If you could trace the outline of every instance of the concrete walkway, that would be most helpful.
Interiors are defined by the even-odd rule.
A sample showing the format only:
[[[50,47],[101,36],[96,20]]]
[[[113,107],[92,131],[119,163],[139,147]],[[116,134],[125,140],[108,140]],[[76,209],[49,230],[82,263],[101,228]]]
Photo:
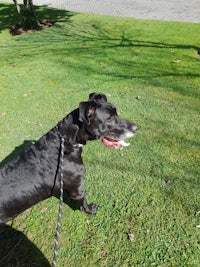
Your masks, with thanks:
[[[200,23],[200,0],[33,0],[34,5],[44,5],[50,7],[54,7],[68,10],[73,11],[83,12],[95,14],[109,15],[114,16],[129,17],[142,19],[159,20],[172,21],[193,22]],[[1,2],[8,2],[13,3],[13,0],[2,0]],[[19,4],[23,0],[18,0]]]

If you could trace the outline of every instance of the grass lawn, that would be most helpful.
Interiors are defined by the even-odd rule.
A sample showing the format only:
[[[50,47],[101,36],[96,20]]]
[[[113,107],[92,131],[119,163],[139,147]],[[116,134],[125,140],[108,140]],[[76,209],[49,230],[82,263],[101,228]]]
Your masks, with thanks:
[[[98,214],[92,217],[73,210],[64,203],[61,231],[57,261],[57,266],[84,267],[130,267],[134,266],[183,267],[199,267],[200,231],[200,187],[200,59],[196,53],[200,43],[199,34],[200,24],[139,20],[73,13],[60,10],[37,8],[38,13],[42,18],[51,16],[58,22],[52,27],[43,31],[21,36],[10,36],[8,30],[15,20],[15,11],[14,6],[0,3],[0,161],[4,160],[15,148],[38,138],[50,129],[70,111],[76,108],[80,101],[86,101],[90,92],[103,92],[110,96],[109,101],[118,107],[118,112],[121,116],[137,123],[140,127],[136,136],[130,140],[131,146],[120,151],[106,148],[98,141],[89,143],[84,149],[83,156],[86,170],[85,186],[89,202],[96,202],[99,206]],[[7,224],[8,231],[0,240],[0,266],[5,267],[9,261],[20,267],[35,266],[49,266],[47,261],[52,262],[58,205],[58,198],[51,198],[31,208]]]

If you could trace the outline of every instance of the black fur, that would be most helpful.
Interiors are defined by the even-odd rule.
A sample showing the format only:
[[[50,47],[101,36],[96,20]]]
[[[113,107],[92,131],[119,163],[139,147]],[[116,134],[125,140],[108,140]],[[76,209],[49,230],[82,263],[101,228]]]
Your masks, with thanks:
[[[115,107],[107,102],[106,96],[102,94],[96,94],[90,94],[89,101],[80,103],[79,108],[73,111],[69,114],[51,130],[31,146],[25,150],[18,156],[4,165],[0,169],[0,223],[4,223],[16,216],[28,208],[41,201],[58,193],[59,191],[59,183],[58,174],[61,141],[60,139],[62,135],[65,139],[64,152],[63,172],[64,186],[64,191],[68,194],[69,198],[75,200],[81,210],[90,214],[95,214],[97,210],[97,206],[93,204],[88,205],[85,195],[83,186],[84,168],[81,156],[82,151],[82,147],[89,140],[101,139],[105,137],[111,138],[115,140],[123,140],[133,135],[137,128],[135,124],[129,122],[118,117]]]

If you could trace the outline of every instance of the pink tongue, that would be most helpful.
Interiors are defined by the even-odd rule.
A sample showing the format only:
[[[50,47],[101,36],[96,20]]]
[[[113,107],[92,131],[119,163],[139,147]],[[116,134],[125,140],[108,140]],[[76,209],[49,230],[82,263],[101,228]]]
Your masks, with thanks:
[[[118,143],[119,142],[105,137],[102,139],[103,144],[108,147],[112,147],[119,148],[122,146]]]

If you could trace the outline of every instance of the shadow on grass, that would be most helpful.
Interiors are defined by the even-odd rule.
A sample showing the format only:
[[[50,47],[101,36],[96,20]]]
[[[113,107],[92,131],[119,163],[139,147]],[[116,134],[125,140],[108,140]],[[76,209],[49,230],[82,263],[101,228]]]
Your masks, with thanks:
[[[129,48],[133,47],[164,49],[186,49],[184,50],[193,49],[197,51],[200,48],[191,44],[173,44],[162,42],[146,41],[142,41],[131,37],[127,35],[126,31],[122,30],[121,33],[119,32],[117,37],[112,37],[112,31],[110,32],[103,27],[91,22],[91,24],[86,24],[85,26],[80,24],[72,23],[69,25],[68,29],[63,28],[61,33],[58,28],[55,27],[55,31],[49,32],[49,38],[55,42],[59,42],[66,41],[66,40],[62,38],[66,36],[66,29],[68,34],[67,36],[73,38],[69,40],[73,42],[72,43],[76,44],[80,43],[81,44],[89,43],[88,47],[84,45],[80,48],[80,47],[75,48],[75,54],[80,52],[85,53],[89,50],[95,54],[103,53],[103,49],[122,48]],[[73,31],[73,29],[78,29],[78,31]],[[46,35],[47,41],[49,41]],[[115,32],[113,35],[116,36]]]
[[[180,67],[178,71],[173,70],[176,65],[170,57],[169,49],[184,50],[194,50],[194,54],[198,52],[198,47],[191,44],[174,44],[172,43],[140,40],[131,35],[129,31],[114,29],[107,29],[104,23],[101,26],[101,21],[97,22],[92,20],[88,23],[83,21],[78,22],[70,19],[75,14],[67,11],[54,9],[43,7],[35,7],[36,15],[41,19],[52,19],[57,22],[68,22],[64,24],[58,23],[52,27],[50,31],[45,31],[40,35],[31,35],[28,41],[21,39],[16,40],[20,43],[21,50],[17,51],[22,61],[27,59],[27,56],[33,57],[42,54],[47,55],[52,59],[52,63],[55,60],[65,67],[66,62],[69,67],[79,73],[80,71],[94,74],[107,76],[109,80],[114,80],[118,79],[122,80],[133,79],[151,79],[151,83],[158,83],[157,78],[164,77],[186,77],[196,78],[200,77],[199,71],[196,68],[199,58],[191,57],[189,59],[190,64],[194,63],[194,69],[184,65]],[[0,23],[0,30],[11,26],[16,21],[17,13],[14,5],[10,5],[0,4],[0,10],[1,14]],[[112,65],[99,68],[98,64],[104,64],[104,59],[107,63],[112,54],[111,61]],[[189,93],[184,91],[180,88],[171,88],[183,94]],[[66,59],[72,57],[76,59],[74,63]],[[90,60],[97,63],[90,65]],[[165,60],[169,57],[169,61]]]
[[[50,265],[48,261],[42,253],[22,232],[18,231],[7,225],[0,225],[0,267],[9,267],[13,266],[28,267],[26,266],[32,267],[39,266],[46,267],[50,267]]]
[[[70,20],[70,17],[74,15],[73,13],[68,11],[57,9],[50,8],[39,6],[35,6],[34,8],[37,17],[42,20],[50,20],[54,23],[55,22],[66,22]],[[14,4],[4,4],[0,3],[0,31],[4,30],[5,29],[9,29],[14,26],[18,24],[20,20],[20,17],[17,12],[16,8]]]
[[[37,56],[37,54],[49,55],[53,61],[59,62],[65,68],[65,64],[78,73],[80,72],[98,75],[106,75],[108,80],[146,79],[153,84],[157,85],[157,78],[166,77],[175,77],[180,78],[185,77],[196,78],[200,77],[197,65],[199,58],[195,57],[191,57],[187,59],[194,67],[188,66],[185,64],[180,64],[178,68],[173,56],[169,55],[171,50],[194,50],[194,55],[198,52],[198,47],[191,44],[175,44],[168,42],[144,41],[137,38],[124,31],[116,33],[108,30],[104,26],[98,25],[98,22],[92,23],[78,22],[71,20],[69,24],[57,24],[48,31],[42,33],[41,37],[32,35],[29,41],[34,48],[26,52],[28,56]],[[182,94],[188,94],[188,87],[185,93],[182,88],[172,88],[173,90],[178,91]],[[22,42],[22,47],[26,48],[29,45]],[[73,57],[73,62],[69,59]]]
[[[16,157],[24,150],[32,145],[35,141],[33,140],[26,140],[23,142],[24,143],[16,147],[15,148],[2,162],[0,162],[0,167],[7,163],[8,162]]]

